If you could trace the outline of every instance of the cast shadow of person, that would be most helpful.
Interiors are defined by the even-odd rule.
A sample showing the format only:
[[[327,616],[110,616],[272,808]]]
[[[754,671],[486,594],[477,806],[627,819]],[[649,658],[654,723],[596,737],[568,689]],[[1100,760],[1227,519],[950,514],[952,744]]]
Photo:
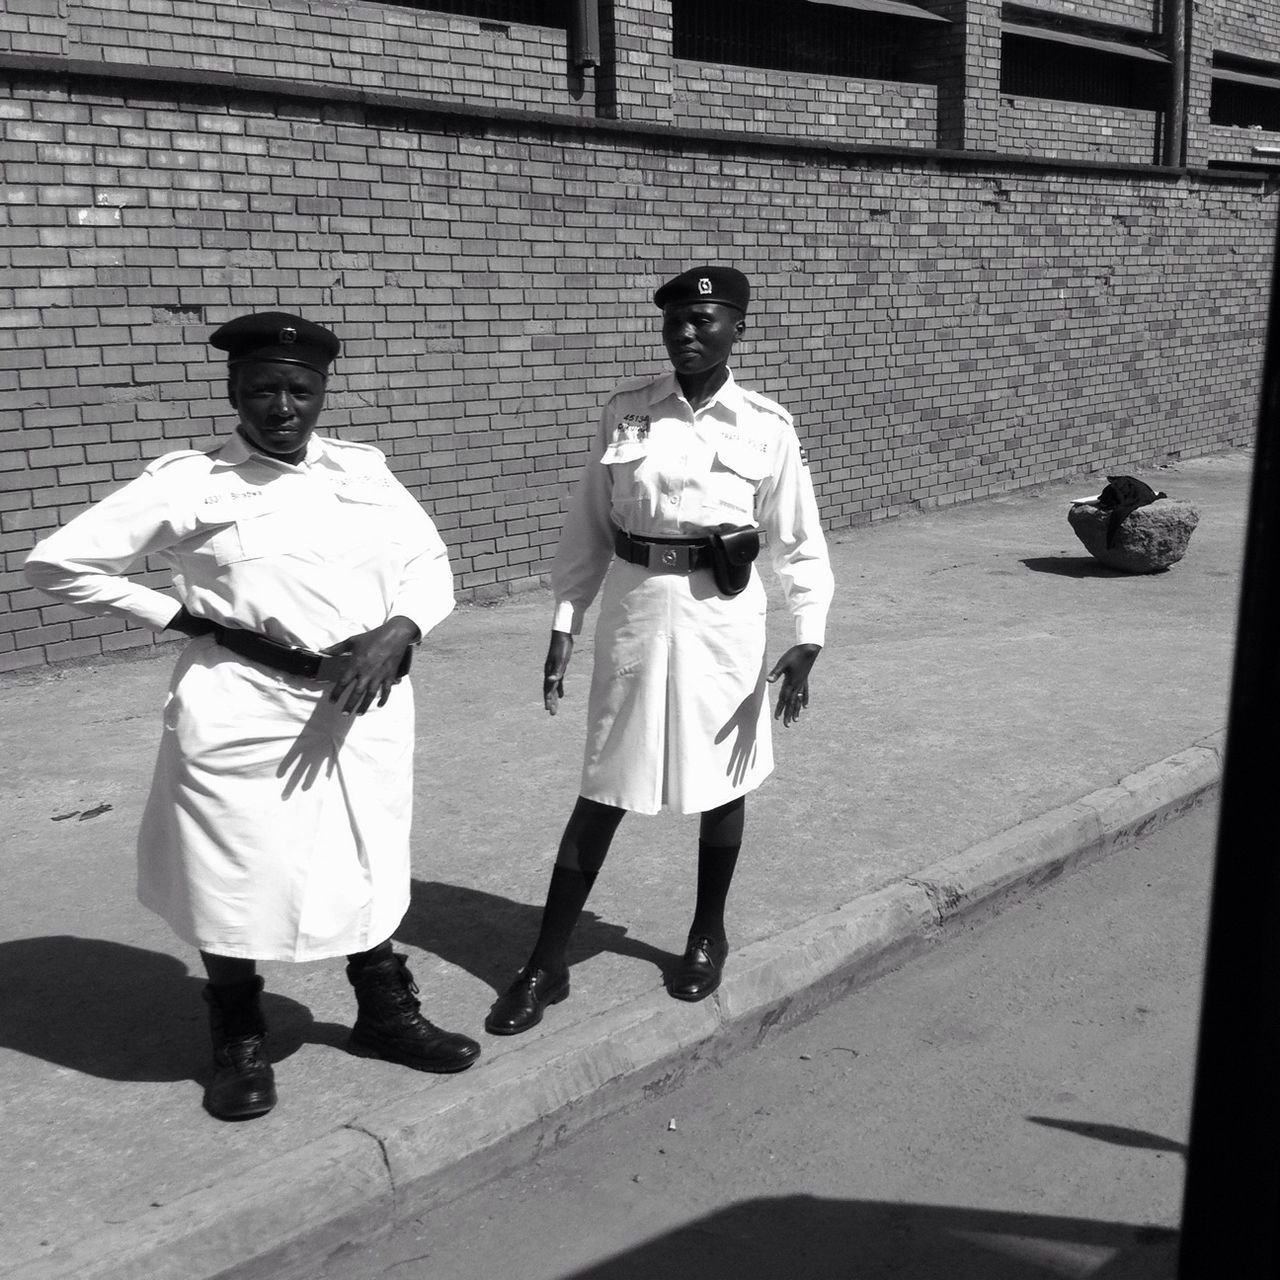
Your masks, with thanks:
[[[411,904],[395,935],[398,941],[434,955],[491,986],[497,995],[503,992],[526,959],[539,930],[542,906],[523,903],[470,887],[415,879],[411,887]],[[680,957],[627,935],[626,927],[609,923],[590,910],[583,910],[567,953],[570,966],[605,952],[653,963],[665,978]]]
[[[315,704],[306,723],[282,759],[277,769],[277,775],[284,783],[281,799],[288,801],[297,789],[310,790],[322,774],[328,779],[337,767],[338,756],[352,723],[352,717],[344,715],[338,706],[324,697]]]
[[[762,703],[766,693],[766,671],[762,665],[757,682],[751,693],[741,701],[731,717],[716,733],[714,740],[718,746],[734,735],[729,761],[726,767],[726,774],[734,786],[740,786],[756,761],[759,721]]]
[[[91,1076],[129,1082],[205,1081],[209,1071],[210,1053],[207,1009],[202,997],[205,980],[172,955],[102,939],[53,934],[0,942],[0,1046]],[[262,1004],[271,1031],[269,1054],[274,1061],[287,1058],[306,1042],[343,1046],[349,1029],[315,1021],[307,1008],[296,1001],[267,991]]]

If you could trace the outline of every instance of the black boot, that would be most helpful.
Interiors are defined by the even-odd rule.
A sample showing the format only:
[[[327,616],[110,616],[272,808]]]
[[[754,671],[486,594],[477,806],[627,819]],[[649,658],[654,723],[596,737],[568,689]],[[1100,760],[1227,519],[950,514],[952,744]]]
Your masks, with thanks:
[[[222,1120],[247,1119],[265,1115],[276,1105],[277,1099],[272,1068],[264,1053],[266,1026],[260,1007],[260,994],[263,988],[263,978],[256,976],[248,982],[204,987],[204,997],[209,1006],[214,1063],[214,1075],[205,1092],[204,1105],[211,1114]]]
[[[350,1039],[350,1050],[362,1056],[378,1057],[422,1071],[444,1073],[461,1071],[472,1065],[480,1054],[480,1045],[468,1037],[440,1029],[421,1015],[417,987],[407,967],[405,954],[390,953],[373,963],[347,963],[347,976],[355,991],[359,1012]]]

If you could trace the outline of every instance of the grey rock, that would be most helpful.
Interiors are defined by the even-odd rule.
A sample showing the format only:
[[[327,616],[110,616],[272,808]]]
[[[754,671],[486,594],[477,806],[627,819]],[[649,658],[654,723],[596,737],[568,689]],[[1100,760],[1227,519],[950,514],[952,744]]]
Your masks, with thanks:
[[[1131,511],[1120,524],[1113,545],[1108,549],[1106,542],[1110,511],[1091,502],[1074,503],[1068,511],[1068,521],[1080,540],[1093,557],[1106,566],[1123,572],[1143,574],[1165,570],[1184,556],[1191,536],[1199,521],[1199,511],[1188,501],[1164,498]]]

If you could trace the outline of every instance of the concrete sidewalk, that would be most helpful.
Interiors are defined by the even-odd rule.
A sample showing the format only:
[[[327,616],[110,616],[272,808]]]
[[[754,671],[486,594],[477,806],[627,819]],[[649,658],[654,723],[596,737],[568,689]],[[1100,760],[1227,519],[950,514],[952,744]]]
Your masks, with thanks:
[[[170,656],[11,676],[0,682],[0,740],[5,760],[6,891],[0,899],[0,1225],[2,1277],[178,1279],[313,1276],[325,1254],[388,1221],[514,1167],[594,1118],[741,1048],[1028,888],[1212,796],[1219,776],[1251,458],[1243,451],[1138,473],[1202,512],[1187,558],[1163,575],[1118,576],[1089,560],[1065,521],[1069,498],[1099,491],[1102,476],[833,535],[838,597],[808,716],[777,737],[778,769],[749,805],[747,841],[730,905],[731,957],[722,991],[702,1005],[681,1005],[664,995],[661,970],[682,946],[692,904],[696,818],[628,818],[576,936],[572,996],[528,1035],[498,1040],[480,1031],[485,1010],[528,953],[560,830],[577,789],[590,644],[580,643],[561,716],[548,719],[539,702],[550,602],[540,593],[454,614],[424,648],[413,676],[420,700],[414,903],[399,933],[433,1021],[477,1035],[485,1056],[461,1077],[427,1077],[343,1051],[354,1005],[339,962],[264,966],[281,1104],[268,1118],[241,1125],[218,1123],[199,1107],[208,1046],[198,960],[133,900],[133,843],[154,754]],[[790,641],[785,613],[774,604],[771,659]]]

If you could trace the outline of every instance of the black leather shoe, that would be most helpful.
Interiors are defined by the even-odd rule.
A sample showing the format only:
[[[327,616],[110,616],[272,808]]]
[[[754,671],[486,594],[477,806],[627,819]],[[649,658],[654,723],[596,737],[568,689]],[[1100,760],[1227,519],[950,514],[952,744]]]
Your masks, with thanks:
[[[545,1007],[563,1001],[570,993],[568,971],[555,972],[540,968],[526,968],[520,973],[507,992],[494,1003],[485,1021],[485,1030],[496,1035],[512,1035],[530,1029],[541,1021]]]
[[[348,1042],[352,1052],[360,1056],[379,1058],[425,1072],[452,1073],[468,1069],[480,1056],[480,1044],[467,1036],[441,1029],[421,1015],[416,987],[403,954],[394,953],[374,964],[347,965],[347,973],[357,996],[358,1014]]]
[[[228,1042],[214,1054],[215,1073],[204,1096],[204,1106],[216,1118],[229,1121],[255,1118],[270,1112],[277,1102],[273,1070],[263,1053],[264,1036],[250,1036]]]
[[[685,952],[669,981],[669,993],[673,998],[691,1002],[700,1001],[714,992],[721,983],[723,969],[728,953],[727,942],[702,935],[694,935],[689,938]]]
[[[246,982],[219,986],[207,985],[203,995],[209,1008],[214,1067],[214,1075],[205,1092],[204,1105],[214,1117],[224,1120],[243,1120],[261,1116],[272,1110],[277,1101],[273,1070],[265,1055],[266,1026],[260,1004],[263,980],[257,975]]]

